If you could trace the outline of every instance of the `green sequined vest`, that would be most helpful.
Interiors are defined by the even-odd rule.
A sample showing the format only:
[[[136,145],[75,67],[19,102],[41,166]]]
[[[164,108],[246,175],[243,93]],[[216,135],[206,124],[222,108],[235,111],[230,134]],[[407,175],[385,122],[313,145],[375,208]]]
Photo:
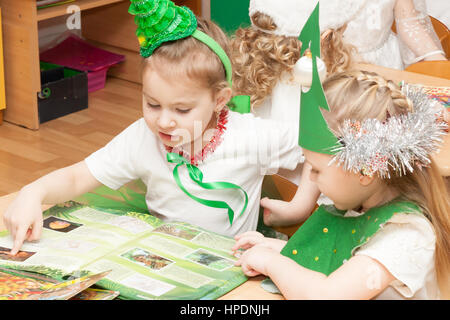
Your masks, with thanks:
[[[352,251],[367,242],[380,228],[385,223],[396,213],[410,213],[414,212],[421,213],[421,209],[416,205],[410,202],[402,201],[391,202],[379,207],[372,208],[360,216],[354,217],[344,217],[345,211],[337,210],[333,205],[321,205],[306,221],[289,240],[285,246],[281,251],[281,254],[292,259],[304,267],[328,275],[340,267],[344,262],[352,257]]]

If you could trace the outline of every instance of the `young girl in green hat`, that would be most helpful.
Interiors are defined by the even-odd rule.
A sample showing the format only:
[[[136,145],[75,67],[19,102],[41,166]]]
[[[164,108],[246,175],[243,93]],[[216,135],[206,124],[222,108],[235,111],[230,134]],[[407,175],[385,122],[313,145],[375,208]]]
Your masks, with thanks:
[[[299,120],[301,129],[305,121],[311,123],[311,127],[300,132],[300,140],[307,162],[312,168],[309,177],[335,205],[321,205],[287,242],[281,240],[265,238],[257,232],[248,232],[237,236],[234,250],[246,249],[237,262],[248,276],[267,275],[287,299],[439,299],[441,292],[449,282],[450,266],[450,207],[447,187],[429,155],[437,148],[446,126],[436,115],[438,106],[416,88],[405,86],[401,89],[396,85],[375,74],[359,71],[349,71],[332,75],[322,84],[330,111],[307,107]]]
[[[228,54],[227,36],[213,23],[199,19],[186,7],[179,7],[169,0],[132,0],[129,12],[135,16],[141,54],[144,58],[142,73],[143,79],[143,117],[132,124],[105,146],[77,164],[53,172],[24,187],[4,214],[5,225],[11,233],[14,241],[12,253],[16,253],[25,240],[35,240],[40,237],[42,226],[41,204],[55,204],[71,199],[103,185],[115,190],[128,182],[140,179],[146,184],[145,202],[150,212],[166,221],[175,220],[187,222],[229,236],[256,229],[262,181],[265,175],[281,167],[293,170],[302,157],[295,131],[280,124],[256,118],[249,114],[240,114],[250,111],[244,97],[233,98],[229,103],[232,93],[232,72]]]

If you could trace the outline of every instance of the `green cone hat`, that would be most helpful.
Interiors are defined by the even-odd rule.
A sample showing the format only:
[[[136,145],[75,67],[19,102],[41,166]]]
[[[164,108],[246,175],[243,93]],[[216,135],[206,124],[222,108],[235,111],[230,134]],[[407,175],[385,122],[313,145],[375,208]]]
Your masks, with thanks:
[[[336,148],[339,144],[338,140],[330,130],[327,123],[324,118],[320,109],[329,110],[329,108],[319,76],[316,58],[320,58],[320,39],[319,16],[319,1],[308,19],[303,28],[298,39],[302,42],[301,56],[309,48],[311,52],[313,66],[312,83],[308,92],[301,92],[301,104],[299,126],[299,144],[301,147],[311,151],[327,154],[335,154],[332,150]]]
[[[131,0],[131,4],[129,8],[129,13],[135,16],[135,22],[137,26],[136,34],[138,38],[140,46],[140,52],[142,56],[146,58],[150,56],[156,48],[160,46],[163,42],[178,40],[192,35],[197,27],[197,21],[195,15],[189,8],[177,6],[171,1],[167,0]]]

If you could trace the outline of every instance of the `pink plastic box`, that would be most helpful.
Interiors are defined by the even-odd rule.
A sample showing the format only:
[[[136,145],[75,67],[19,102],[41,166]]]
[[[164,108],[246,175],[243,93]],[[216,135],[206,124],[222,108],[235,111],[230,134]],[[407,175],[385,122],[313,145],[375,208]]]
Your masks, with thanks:
[[[43,61],[56,64],[77,70],[87,72],[88,76],[88,92],[92,92],[104,88],[106,80],[106,75],[109,67],[125,60],[125,56],[107,51],[96,47],[88,43],[75,35],[71,34],[64,41],[40,54],[40,60]]]

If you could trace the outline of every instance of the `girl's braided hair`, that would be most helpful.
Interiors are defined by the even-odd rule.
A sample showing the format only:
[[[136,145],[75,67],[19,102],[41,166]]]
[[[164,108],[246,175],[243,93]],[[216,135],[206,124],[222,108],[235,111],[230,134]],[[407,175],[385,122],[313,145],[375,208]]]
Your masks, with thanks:
[[[369,118],[375,118],[382,122],[392,116],[414,111],[414,107],[412,103],[402,92],[398,85],[374,73],[363,71],[347,71],[349,72],[337,73],[332,75],[324,81],[323,86],[330,110],[322,112],[332,132],[337,132],[338,128],[346,119],[350,119],[361,122]],[[425,167],[417,165],[413,171],[401,176],[392,171],[390,179],[384,179],[387,188],[391,188],[399,193],[403,199],[416,203],[421,207],[425,215],[432,224],[436,235],[436,249],[435,262],[437,274],[441,286],[449,283],[450,267],[450,200],[448,187],[431,157],[431,164]]]

